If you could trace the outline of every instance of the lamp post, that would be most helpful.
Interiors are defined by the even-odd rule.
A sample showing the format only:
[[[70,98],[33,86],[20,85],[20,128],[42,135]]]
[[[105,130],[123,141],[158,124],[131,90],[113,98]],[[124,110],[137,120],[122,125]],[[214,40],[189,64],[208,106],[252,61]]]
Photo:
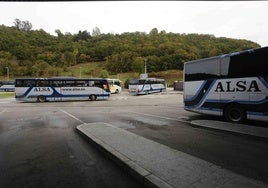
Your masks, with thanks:
[[[9,81],[9,68],[8,67],[4,67],[7,69],[7,81]]]
[[[144,68],[145,66],[144,74],[147,74],[147,59],[144,59]]]

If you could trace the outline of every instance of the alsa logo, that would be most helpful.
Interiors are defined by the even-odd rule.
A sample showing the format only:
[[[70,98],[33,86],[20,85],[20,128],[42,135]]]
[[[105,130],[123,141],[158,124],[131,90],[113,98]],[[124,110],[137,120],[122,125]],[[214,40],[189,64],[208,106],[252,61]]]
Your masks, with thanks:
[[[50,88],[48,87],[37,87],[33,90],[36,92],[45,92],[50,91]]]
[[[218,82],[218,83],[215,90],[213,91],[218,92],[261,92],[261,90],[260,90],[256,80],[248,81],[248,82],[244,80],[245,81],[238,81],[233,84],[231,81],[222,82]]]

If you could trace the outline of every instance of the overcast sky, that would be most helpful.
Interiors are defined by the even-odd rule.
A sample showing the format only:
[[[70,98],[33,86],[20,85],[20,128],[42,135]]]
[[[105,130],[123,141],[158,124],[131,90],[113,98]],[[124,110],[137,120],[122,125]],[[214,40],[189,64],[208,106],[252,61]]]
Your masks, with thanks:
[[[268,46],[268,1],[154,1],[109,1],[97,2],[92,1],[70,2],[0,2],[0,25],[13,26],[16,18],[22,21],[28,21],[32,23],[34,30],[39,29],[43,29],[52,35],[56,35],[55,30],[59,29],[62,33],[69,32],[73,34],[82,31],[86,30],[91,33],[94,27],[98,27],[102,33],[108,33],[119,34],[125,32],[133,32],[137,31],[149,33],[153,28],[157,28],[159,32],[163,30],[167,32],[180,33],[186,33],[211,34],[217,37],[225,37],[239,39],[246,39],[256,42],[262,46]]]

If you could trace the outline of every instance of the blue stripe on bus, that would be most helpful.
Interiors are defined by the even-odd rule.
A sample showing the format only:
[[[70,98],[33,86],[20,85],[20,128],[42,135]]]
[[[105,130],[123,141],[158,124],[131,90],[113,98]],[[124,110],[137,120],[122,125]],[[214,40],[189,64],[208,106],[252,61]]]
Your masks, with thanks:
[[[264,116],[268,116],[266,115],[262,112],[250,112],[252,111],[246,113],[249,115],[253,115]]]
[[[256,101],[246,101],[232,100],[234,101],[226,100],[209,100],[205,101],[203,105],[202,104],[202,108],[211,108],[224,109],[226,105],[227,104],[231,102],[240,104],[243,108],[247,109],[247,111],[258,112],[267,112],[268,114],[268,96],[262,100]]]
[[[259,79],[266,88],[268,89],[268,82],[263,79],[265,78],[259,77],[258,76]]]
[[[242,105],[246,108],[255,109],[260,109],[257,111],[263,110],[268,111],[268,95],[263,99],[258,101],[254,101],[236,100],[217,100],[210,99],[206,100],[205,99],[212,86],[213,86],[215,82],[212,82],[212,80],[206,80],[208,81],[204,81],[204,82],[199,89],[196,95],[189,99],[187,99],[184,101],[187,108],[194,108],[198,106],[205,100],[205,102],[202,104],[202,108],[216,108],[223,109],[227,103],[234,102],[232,103],[237,103]],[[268,84],[262,77],[258,77],[261,82],[268,88]],[[203,93],[204,89],[207,92]],[[210,89],[205,89],[208,88]]]
[[[54,92],[50,95],[44,95],[45,97],[52,98],[60,98],[77,97],[89,97],[91,94],[77,94],[73,95],[72,94],[66,95],[60,94],[55,88],[51,87],[53,91]],[[24,94],[19,96],[16,96],[16,98],[27,98],[28,95],[34,87],[29,87],[31,88],[28,88]],[[109,94],[92,94],[93,95],[97,96],[98,97],[108,97],[111,95]],[[29,96],[28,98],[35,98],[39,95],[31,95],[33,96]]]
[[[30,92],[33,88],[34,87],[29,87],[24,94],[19,96],[17,95],[14,97],[19,98],[25,98]]]
[[[190,107],[194,107],[200,105],[206,97],[210,91],[212,87],[216,81],[217,80],[208,80],[204,82],[199,89],[196,95],[189,99],[184,100],[185,106]]]
[[[58,92],[57,91],[54,87],[51,87],[53,91],[52,96],[55,97],[63,97],[61,96],[63,95]]]
[[[167,88],[164,87],[155,89],[154,90],[150,84],[150,90],[145,90],[144,89],[145,85],[143,85],[141,90],[138,92],[137,93],[138,94],[145,93],[147,91],[149,92],[154,91],[152,92],[157,91],[161,92],[159,91],[164,90]],[[131,93],[136,93],[135,91],[131,91]]]

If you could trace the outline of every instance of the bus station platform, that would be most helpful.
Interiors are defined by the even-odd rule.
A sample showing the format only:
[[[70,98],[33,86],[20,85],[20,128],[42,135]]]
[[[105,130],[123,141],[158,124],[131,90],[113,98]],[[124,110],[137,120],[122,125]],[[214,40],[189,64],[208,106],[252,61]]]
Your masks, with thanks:
[[[202,120],[195,120],[190,123],[194,126],[211,129],[229,132],[233,134],[238,134],[250,137],[253,137],[257,139],[268,140],[268,128],[266,127],[260,127],[252,125],[248,125],[235,123],[224,122],[222,121]]]
[[[86,123],[78,126],[77,130],[99,149],[143,184],[148,187],[196,187],[200,188],[205,187],[249,187],[268,187],[268,185],[259,181],[245,177],[198,158],[158,143],[109,124],[101,122],[95,123]]]

